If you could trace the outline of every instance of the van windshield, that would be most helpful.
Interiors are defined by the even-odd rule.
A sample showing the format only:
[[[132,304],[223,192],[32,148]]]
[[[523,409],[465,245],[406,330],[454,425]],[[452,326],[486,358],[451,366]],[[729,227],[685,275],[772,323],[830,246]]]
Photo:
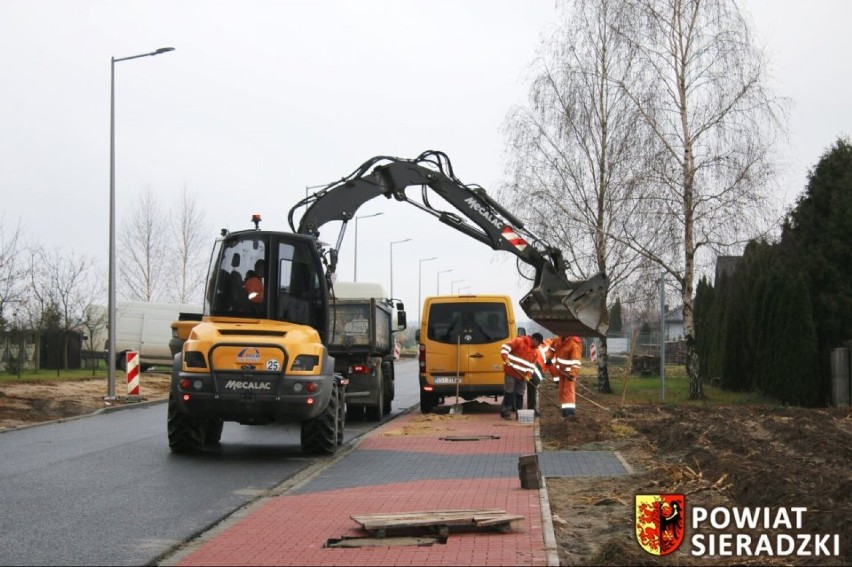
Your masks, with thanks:
[[[443,343],[452,344],[459,342],[466,344],[485,344],[504,340],[509,337],[509,329],[505,305],[497,302],[483,303],[435,303],[431,304],[429,313],[427,335],[430,340]]]

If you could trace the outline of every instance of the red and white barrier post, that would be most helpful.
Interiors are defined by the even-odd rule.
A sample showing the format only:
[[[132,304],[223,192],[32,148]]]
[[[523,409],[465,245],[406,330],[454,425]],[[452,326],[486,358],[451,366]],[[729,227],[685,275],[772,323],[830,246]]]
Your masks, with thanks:
[[[127,395],[138,397],[140,392],[139,375],[139,352],[129,351],[126,354]]]

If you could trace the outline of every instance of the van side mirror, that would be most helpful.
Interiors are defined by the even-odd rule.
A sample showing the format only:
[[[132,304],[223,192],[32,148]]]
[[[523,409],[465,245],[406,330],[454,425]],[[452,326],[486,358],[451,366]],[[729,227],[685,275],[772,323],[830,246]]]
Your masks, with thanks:
[[[528,333],[526,333],[526,329],[523,327],[518,327],[517,330],[517,335],[520,336],[524,336]]]

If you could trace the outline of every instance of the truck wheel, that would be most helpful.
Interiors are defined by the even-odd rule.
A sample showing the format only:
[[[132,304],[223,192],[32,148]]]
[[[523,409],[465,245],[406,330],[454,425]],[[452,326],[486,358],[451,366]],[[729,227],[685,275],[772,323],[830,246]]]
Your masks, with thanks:
[[[388,395],[384,400],[383,407],[383,413],[386,415],[390,415],[392,410],[392,401]]]
[[[434,394],[420,390],[420,405],[421,413],[426,414],[431,413],[433,409],[436,404],[436,397]]]
[[[381,421],[385,404],[385,387],[383,374],[380,366],[376,370],[378,374],[377,378],[378,388],[376,404],[365,407],[366,416],[368,420],[376,422]]]
[[[343,425],[340,421],[340,399],[339,386],[335,381],[328,405],[320,415],[315,418],[301,422],[301,445],[303,452],[317,454],[317,453],[332,454],[336,452],[338,444],[338,438],[342,433]]]
[[[170,394],[168,405],[168,419],[167,424],[169,444],[170,449],[176,453],[193,453],[200,452],[204,446],[206,423],[184,413],[178,408],[176,400]]]
[[[347,402],[347,418],[350,422],[355,421],[364,421],[364,410],[365,409],[363,405],[354,405]]]
[[[339,446],[343,444],[347,410],[348,410],[345,400],[345,394],[342,388],[338,388],[339,395],[338,404],[338,426],[337,445]]]
[[[390,415],[392,410],[392,401],[395,396],[395,387],[393,369],[392,364],[383,364],[383,375],[385,379],[385,390],[383,410],[385,415]]]

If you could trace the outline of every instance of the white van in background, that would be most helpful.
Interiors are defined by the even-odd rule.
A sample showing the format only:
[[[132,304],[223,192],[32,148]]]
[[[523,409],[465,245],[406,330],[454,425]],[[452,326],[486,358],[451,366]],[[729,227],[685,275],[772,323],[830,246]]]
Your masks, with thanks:
[[[169,346],[172,335],[171,323],[178,319],[180,313],[203,313],[200,305],[139,302],[119,302],[116,307],[116,358],[115,362],[116,368],[126,370],[126,352],[131,351],[139,352],[140,368],[144,370],[155,365],[166,366],[170,371],[173,358]],[[108,351],[108,336],[103,341],[105,351]]]

